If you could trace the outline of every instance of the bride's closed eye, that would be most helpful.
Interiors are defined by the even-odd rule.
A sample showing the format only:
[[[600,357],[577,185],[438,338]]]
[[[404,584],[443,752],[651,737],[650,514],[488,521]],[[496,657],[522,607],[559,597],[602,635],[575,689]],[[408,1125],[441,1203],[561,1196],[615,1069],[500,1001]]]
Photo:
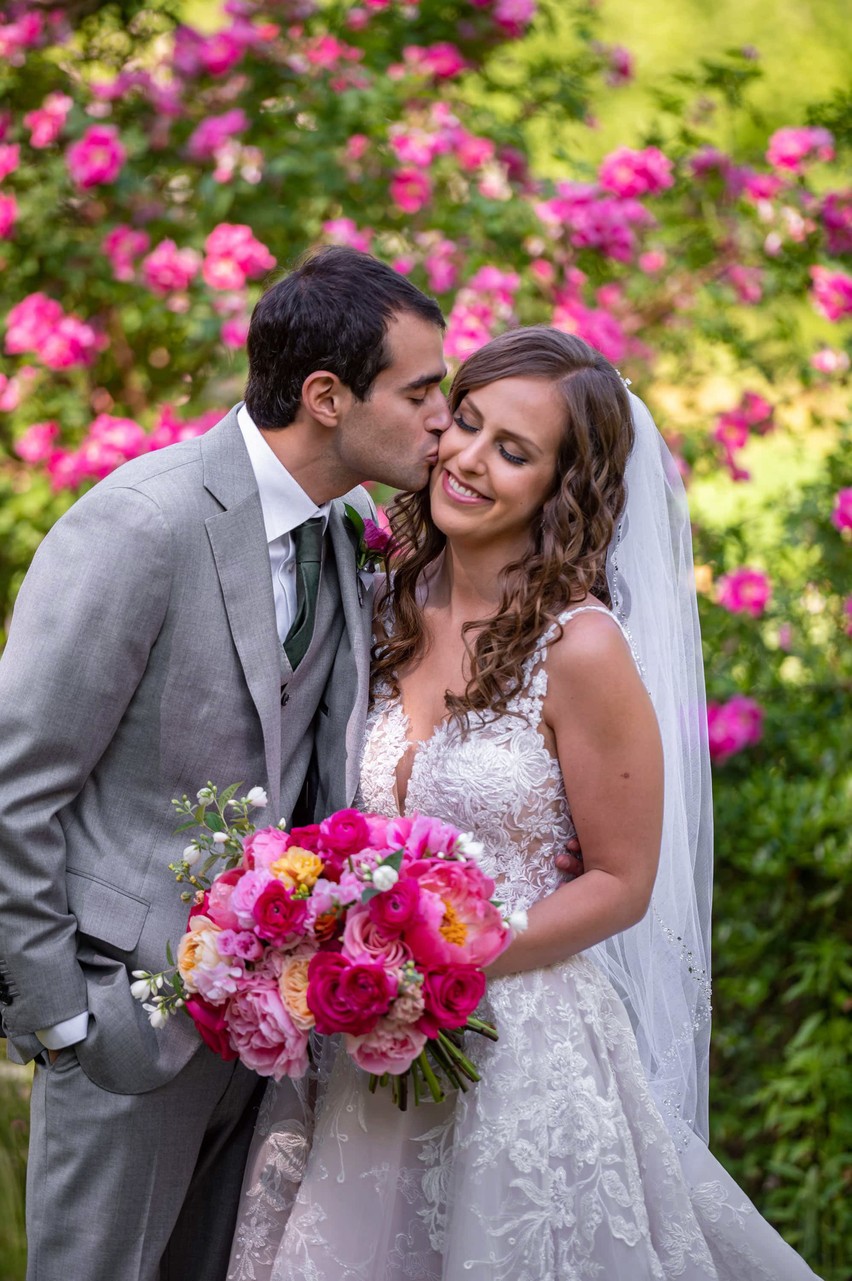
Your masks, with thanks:
[[[528,461],[524,458],[513,454],[508,451],[503,444],[498,443],[498,448],[502,456],[508,461],[515,465],[522,465]],[[475,434],[479,429],[475,426],[464,419],[459,412],[454,417],[454,422],[458,425],[460,429],[471,434]]]

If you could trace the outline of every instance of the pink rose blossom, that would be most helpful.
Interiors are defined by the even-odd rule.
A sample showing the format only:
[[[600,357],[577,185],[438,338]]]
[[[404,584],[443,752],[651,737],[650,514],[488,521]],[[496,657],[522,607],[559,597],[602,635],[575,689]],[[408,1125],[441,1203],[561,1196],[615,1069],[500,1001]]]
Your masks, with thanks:
[[[845,351],[824,346],[812,355],[810,362],[812,367],[819,372],[827,375],[844,374],[850,367],[849,357]]]
[[[344,858],[357,854],[369,845],[369,829],[363,814],[356,809],[338,810],[320,824],[320,829],[323,851],[328,851]]]
[[[672,174],[673,164],[657,147],[648,147],[642,150],[621,147],[604,158],[599,170],[599,180],[602,187],[618,196],[631,197],[657,193],[671,187],[674,181]]]
[[[148,233],[124,224],[121,224],[108,233],[102,243],[102,250],[112,264],[114,278],[119,281],[132,281],[135,275],[135,260],[149,248],[150,240]]]
[[[830,321],[836,321],[847,315],[852,314],[852,277],[841,271],[833,271],[821,266],[811,266],[810,271],[812,282],[812,298],[815,308]]]
[[[536,0],[496,0],[493,12],[494,18],[496,23],[506,35],[516,38],[520,37],[531,23],[536,12]]]
[[[721,576],[718,581],[718,603],[733,613],[746,613],[756,618],[763,613],[772,595],[770,579],[762,571],[745,567]]]
[[[59,426],[57,422],[50,420],[31,425],[15,443],[14,448],[19,457],[31,464],[37,464],[45,462],[52,452],[53,444],[59,433]]]
[[[297,1078],[303,1076],[308,1066],[308,1033],[297,1028],[285,1007],[276,984],[270,981],[269,985],[258,985],[255,980],[252,985],[238,992],[229,1002],[227,1016],[231,1042],[245,1066],[263,1076],[269,1076],[278,1081],[285,1076]]]
[[[174,240],[167,239],[162,241],[142,260],[141,267],[142,278],[146,286],[154,293],[164,296],[172,292],[186,289],[197,274],[201,263],[201,255],[192,248],[179,249]]]
[[[0,181],[4,180],[7,176],[15,171],[18,167],[20,159],[20,148],[19,144],[9,144],[0,142]]]
[[[66,94],[55,92],[46,95],[41,107],[25,114],[23,123],[31,130],[30,145],[36,149],[43,149],[53,144],[61,133],[74,101]]]
[[[214,880],[208,892],[206,911],[215,924],[224,930],[234,931],[240,928],[239,920],[230,903],[235,888],[245,873],[245,868],[237,868],[219,874]]]
[[[732,755],[760,741],[763,730],[763,712],[757,701],[742,695],[736,695],[725,703],[709,702],[707,706],[710,751],[711,759],[721,764]]]
[[[277,827],[268,827],[256,831],[248,836],[243,844],[245,865],[250,869],[265,870],[280,859],[293,842],[284,831]]]
[[[620,87],[631,82],[634,77],[634,62],[633,57],[629,50],[623,46],[617,45],[608,46],[600,45],[598,51],[602,53],[608,62],[608,67],[604,78],[607,85],[611,87]]]
[[[833,136],[827,129],[819,127],[786,127],[778,130],[771,136],[766,154],[767,161],[773,168],[796,175],[803,173],[806,163],[816,161],[830,162],[835,156]]]
[[[115,417],[103,412],[92,421],[88,433],[77,451],[77,461],[84,475],[96,479],[101,479],[123,463],[149,451],[150,440],[141,425],[131,419]]]
[[[275,878],[265,869],[247,871],[235,887],[230,898],[230,906],[241,929],[254,930],[256,924],[253,912],[255,903],[263,891]]]
[[[247,280],[262,275],[275,265],[276,260],[266,247],[256,239],[247,225],[222,223],[218,225],[207,237],[205,243],[206,255],[202,269],[203,278],[210,287],[221,290],[240,290]]]
[[[397,991],[397,983],[382,965],[350,962],[339,953],[319,952],[311,959],[309,970],[308,1005],[315,1016],[317,1031],[324,1035],[345,1031],[357,1037],[372,1031],[379,1017],[386,1013]]]
[[[226,141],[247,130],[249,123],[246,113],[240,108],[236,108],[219,115],[209,116],[199,124],[190,136],[187,145],[188,154],[194,159],[201,160],[213,157]]]
[[[410,45],[403,48],[403,56],[406,66],[431,77],[436,81],[453,79],[468,67],[468,63],[458,48],[449,42],[440,42],[427,46]]]
[[[205,1045],[225,1061],[234,1061],[238,1056],[230,1042],[226,1017],[221,1007],[212,1005],[198,995],[186,1001],[185,1009],[192,1019]]]
[[[388,934],[375,922],[367,904],[351,907],[347,915],[342,937],[343,953],[352,962],[376,962],[390,969],[398,969],[412,958],[408,947],[400,941],[398,934]]]
[[[22,14],[17,20],[6,22],[0,21],[0,58],[7,59],[14,66],[21,66],[26,59],[22,56],[25,50],[38,44],[42,36],[44,28],[44,20],[41,14],[34,12]]]
[[[436,931],[431,923],[416,924],[406,930],[405,938],[418,962],[433,968],[451,964],[487,965],[503,951],[509,939],[509,934],[498,911],[489,900],[495,886],[471,860],[461,862],[432,860],[413,864],[409,873],[418,879],[422,899],[426,890],[441,900],[444,909],[443,918]]]
[[[641,271],[646,274],[655,274],[665,268],[668,260],[666,252],[658,250],[651,250],[639,255],[637,262]]]
[[[66,160],[72,179],[78,187],[85,190],[97,185],[112,183],[118,176],[126,160],[126,152],[115,126],[107,125],[94,125],[87,130],[81,139],[71,145],[66,152]]]
[[[430,202],[432,193],[432,185],[427,175],[416,169],[410,167],[397,170],[390,181],[389,193],[392,201],[404,214],[415,214]]]
[[[843,488],[836,494],[831,517],[832,524],[841,532],[852,528],[852,488]]]
[[[6,195],[0,194],[0,240],[9,238],[18,216],[18,208],[16,199],[14,195]]]
[[[359,229],[357,225],[352,219],[345,217],[328,220],[322,224],[323,232],[332,244],[344,245],[363,252],[369,252],[374,232],[369,228]]]
[[[423,987],[425,1013],[418,1026],[430,1036],[436,1036],[440,1029],[463,1027],[482,999],[486,985],[485,975],[481,969],[467,965],[451,965],[427,972]]]
[[[223,322],[220,331],[220,336],[224,345],[230,348],[239,349],[244,347],[247,339],[249,328],[249,317],[244,315],[237,317],[233,317]]]
[[[281,881],[273,878],[264,887],[253,903],[252,912],[255,924],[254,928],[257,935],[277,948],[286,946],[304,923],[307,910],[304,898],[296,898],[291,890],[285,887]]]
[[[852,253],[852,190],[829,192],[823,199],[820,209],[820,213],[825,231],[828,252],[838,257]]]
[[[390,1019],[381,1019],[372,1031],[362,1036],[345,1035],[345,1048],[356,1064],[365,1071],[379,1075],[386,1072],[395,1075],[403,1074],[422,1051],[426,1042],[426,1035],[410,1026],[402,1025]]]
[[[740,301],[749,305],[755,305],[761,301],[763,293],[762,289],[763,271],[758,267],[735,264],[728,268],[725,274],[727,279]]]
[[[363,157],[369,146],[369,139],[366,134],[357,133],[350,136],[346,143],[345,152],[346,158],[351,161],[358,161]]]

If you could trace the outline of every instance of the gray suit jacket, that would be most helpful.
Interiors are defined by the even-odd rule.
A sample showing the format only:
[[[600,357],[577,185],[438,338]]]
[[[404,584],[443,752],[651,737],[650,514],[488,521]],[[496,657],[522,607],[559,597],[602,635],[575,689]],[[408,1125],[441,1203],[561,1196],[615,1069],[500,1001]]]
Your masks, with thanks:
[[[4,1033],[25,1062],[42,1048],[33,1033],[89,1009],[89,1035],[76,1049],[84,1070],[97,1083],[120,1094],[147,1091],[175,1076],[200,1044],[189,1020],[181,1016],[156,1033],[129,991],[131,969],[162,970],[167,938],[176,942],[185,928],[186,910],[169,868],[186,839],[175,835],[171,797],[193,793],[206,782],[264,784],[271,802],[259,822],[289,818],[303,784],[308,758],[306,735],[314,738],[326,811],[350,804],[356,785],[369,665],[370,602],[357,577],[353,544],[338,501],[328,519],[346,621],[327,683],[320,687],[306,671],[298,702],[281,709],[281,660],[265,531],[256,485],[234,409],[207,434],[126,464],[80,499],[46,536],[21,590],[0,671],[0,1006]],[[345,497],[365,515],[371,510],[366,492],[358,489]]]

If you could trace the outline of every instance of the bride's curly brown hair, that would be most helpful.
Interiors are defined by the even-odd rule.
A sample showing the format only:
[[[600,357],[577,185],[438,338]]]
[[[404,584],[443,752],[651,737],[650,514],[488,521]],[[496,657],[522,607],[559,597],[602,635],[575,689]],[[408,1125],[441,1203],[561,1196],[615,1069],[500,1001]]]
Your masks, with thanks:
[[[566,607],[591,593],[610,604],[605,574],[606,552],[625,501],[625,467],[634,436],[629,398],[619,373],[600,353],[577,337],[543,325],[514,329],[495,339],[468,358],[456,372],[448,397],[453,415],[470,391],[509,377],[533,377],[553,382],[564,396],[565,420],[552,487],[529,531],[529,545],[523,556],[501,570],[501,603],[490,617],[464,624],[471,674],[462,697],[446,692],[445,701],[451,716],[462,722],[469,711],[506,713],[508,702],[522,689],[524,661],[532,654],[539,638]],[[373,652],[373,689],[383,684],[399,695],[398,674],[424,651],[426,645],[421,610],[416,598],[417,585],[445,548],[446,537],[432,521],[428,488],[396,497],[388,514],[397,549],[393,558],[393,580],[388,590],[392,629]]]

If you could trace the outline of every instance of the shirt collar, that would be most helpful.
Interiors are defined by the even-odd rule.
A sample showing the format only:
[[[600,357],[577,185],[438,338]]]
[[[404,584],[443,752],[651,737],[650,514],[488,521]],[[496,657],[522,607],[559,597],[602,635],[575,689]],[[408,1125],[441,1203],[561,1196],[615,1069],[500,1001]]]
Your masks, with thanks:
[[[238,410],[237,419],[246,446],[258,489],[268,544],[291,531],[311,517],[322,516],[326,529],[331,504],[317,505],[306,493],[276,456],[254,422],[243,403]]]

